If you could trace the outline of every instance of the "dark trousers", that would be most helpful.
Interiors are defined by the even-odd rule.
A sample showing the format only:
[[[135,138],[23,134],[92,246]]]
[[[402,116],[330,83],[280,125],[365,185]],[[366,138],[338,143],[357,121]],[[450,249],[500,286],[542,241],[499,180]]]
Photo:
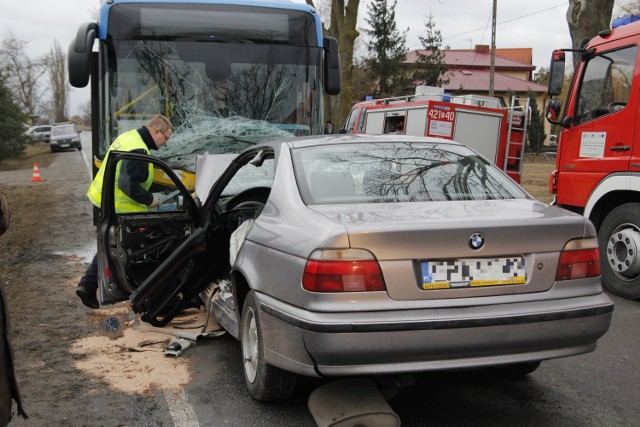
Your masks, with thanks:
[[[91,263],[80,280],[80,285],[84,285],[88,291],[97,291],[98,285],[98,272],[97,253],[93,258]]]

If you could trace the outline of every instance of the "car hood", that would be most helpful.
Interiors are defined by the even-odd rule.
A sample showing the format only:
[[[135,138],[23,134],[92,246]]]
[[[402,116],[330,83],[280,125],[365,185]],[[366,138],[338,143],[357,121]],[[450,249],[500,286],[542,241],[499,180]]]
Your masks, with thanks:
[[[560,251],[568,240],[584,236],[592,227],[583,217],[560,208],[547,205],[539,201],[526,199],[507,200],[375,204],[310,206],[311,209],[344,226],[349,236],[350,246],[372,250],[379,260],[492,256],[538,252]],[[472,250],[469,244],[469,237],[475,233],[483,233],[486,243],[481,250]]]

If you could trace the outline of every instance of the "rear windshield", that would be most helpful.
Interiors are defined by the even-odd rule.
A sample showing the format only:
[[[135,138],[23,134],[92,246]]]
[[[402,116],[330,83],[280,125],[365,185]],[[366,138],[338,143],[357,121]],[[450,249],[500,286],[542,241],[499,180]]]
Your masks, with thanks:
[[[371,203],[449,201],[527,198],[526,193],[500,170],[466,147],[451,144],[403,143],[394,142],[306,147],[295,149],[293,155],[296,177],[304,202],[309,205],[320,204]]]
[[[72,125],[68,125],[70,126],[57,126],[53,128],[52,133],[54,136],[75,134],[76,132],[76,128]]]

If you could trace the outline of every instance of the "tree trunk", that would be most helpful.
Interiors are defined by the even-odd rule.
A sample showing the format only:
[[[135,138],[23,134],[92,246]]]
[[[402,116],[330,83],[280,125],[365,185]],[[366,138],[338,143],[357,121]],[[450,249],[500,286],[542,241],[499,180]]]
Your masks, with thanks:
[[[566,14],[566,17],[572,42],[573,49],[578,49],[583,39],[590,39],[597,35],[599,31],[610,28],[610,24],[614,0],[569,0],[569,7]],[[573,61],[574,69],[577,64],[579,58],[579,54],[573,54]]]

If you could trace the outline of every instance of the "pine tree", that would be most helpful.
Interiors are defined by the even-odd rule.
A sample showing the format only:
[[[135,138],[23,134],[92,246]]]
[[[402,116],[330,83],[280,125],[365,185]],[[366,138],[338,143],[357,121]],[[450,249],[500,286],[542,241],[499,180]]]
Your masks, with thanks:
[[[25,128],[24,124],[26,120],[26,116],[20,111],[20,109],[13,100],[8,90],[5,85],[3,78],[0,77],[0,161],[10,158],[16,157],[22,154],[26,145]]]
[[[527,136],[529,143],[529,148],[539,154],[542,148],[542,145],[546,138],[544,123],[544,118],[537,106],[536,96],[533,91],[529,91],[527,95],[530,101],[531,113],[531,119],[527,129]]]
[[[400,65],[404,62],[408,49],[406,45],[406,36],[408,29],[401,34],[397,27],[395,15],[396,0],[390,6],[386,0],[374,0],[367,5],[368,13],[368,18],[364,19],[371,28],[364,31],[371,37],[367,44],[368,57],[365,61],[370,71],[371,78],[378,83],[377,93],[372,94],[376,97],[384,97],[401,95],[408,85],[408,79],[400,70]]]
[[[426,34],[418,37],[423,47],[423,51],[418,51],[416,66],[416,70],[413,75],[413,79],[423,85],[440,87],[449,83],[449,79],[444,77],[449,69],[445,61],[446,51],[450,50],[448,45],[442,48],[442,38],[440,30],[436,26],[434,18],[430,11],[427,22],[424,22]]]

